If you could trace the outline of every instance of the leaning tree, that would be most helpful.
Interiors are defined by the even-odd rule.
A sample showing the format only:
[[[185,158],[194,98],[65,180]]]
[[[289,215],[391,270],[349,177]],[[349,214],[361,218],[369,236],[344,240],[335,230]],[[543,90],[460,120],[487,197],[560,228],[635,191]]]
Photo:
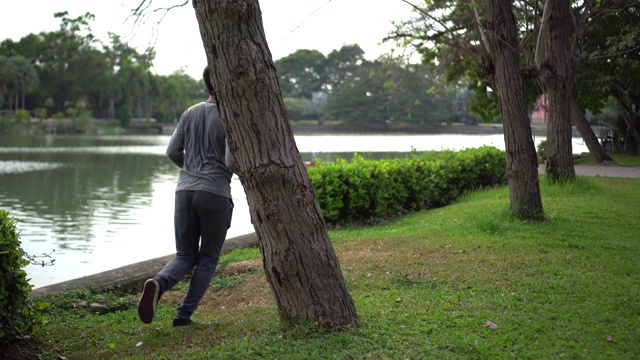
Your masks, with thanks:
[[[510,193],[510,207],[516,216],[526,219],[543,219],[543,210],[539,186],[536,152],[532,137],[525,93],[524,77],[520,58],[517,25],[510,1],[495,0],[478,2],[461,0],[451,1],[440,0],[426,3],[421,7],[415,6],[416,18],[402,23],[387,39],[402,40],[419,51],[426,62],[437,59],[440,64],[463,64],[479,71],[485,83],[489,85],[497,96],[502,116],[507,162],[507,176]],[[474,63],[473,68],[469,64],[469,58]]]
[[[297,147],[287,115],[273,60],[266,39],[258,0],[192,0],[206,55],[206,62],[212,69],[212,80],[230,148],[235,160],[235,170],[246,193],[251,217],[259,242],[265,273],[275,298],[281,320],[286,326],[310,322],[318,324],[327,330],[359,325],[359,318],[353,300],[347,290],[336,254],[332,246],[324,219],[311,182]],[[151,9],[152,0],[142,0],[132,13],[139,19],[147,17],[150,12],[167,11],[181,5]]]
[[[534,24],[529,34],[535,35],[535,50],[531,52],[524,52],[534,58],[529,60],[534,66],[535,72],[542,81],[547,98],[549,119],[547,129],[548,134],[546,171],[552,181],[567,181],[575,178],[571,148],[571,124],[575,125],[596,162],[612,161],[599,142],[576,99],[575,85],[583,62],[592,56],[585,44],[589,37],[587,33],[594,23],[604,16],[621,12],[630,7],[639,7],[633,2],[627,1],[563,0],[543,1],[534,1],[529,22]],[[528,36],[529,47],[534,48],[533,36]],[[611,48],[610,43],[604,46]]]
[[[354,303],[346,288],[337,257],[332,247],[324,219],[311,182],[296,145],[282,97],[274,64],[265,36],[258,0],[222,0],[214,1],[192,0],[209,66],[213,69],[212,79],[231,150],[236,162],[236,170],[247,196],[252,221],[258,237],[266,276],[274,294],[281,320],[289,325],[315,321],[326,329],[358,324],[358,317]]]
[[[566,181],[574,178],[571,144],[571,124],[576,125],[594,159],[599,162],[611,160],[602,147],[574,97],[573,88],[577,72],[583,59],[589,55],[584,49],[585,33],[594,20],[606,14],[620,11],[631,6],[635,2],[615,1],[574,0],[542,1],[532,1],[512,2],[517,23],[518,43],[513,49],[519,51],[524,76],[528,88],[537,87],[537,94],[548,92],[550,101],[548,128],[547,174],[552,181]],[[402,23],[390,39],[410,39],[406,43],[417,48],[426,60],[437,59],[439,63],[452,68],[453,72],[470,74],[475,70],[468,66],[469,60],[477,57],[477,50],[481,48],[482,39],[489,39],[493,35],[482,22],[472,22],[489,5],[486,0],[433,0],[419,7],[419,19]]]
[[[599,17],[589,26],[584,44],[586,56],[583,68],[580,72],[577,81],[579,100],[583,103],[596,104],[593,110],[598,111],[602,109],[609,98],[614,98],[618,104],[620,119],[618,123],[620,134],[624,140],[622,148],[627,154],[640,155],[640,29],[637,25],[640,21],[640,2],[629,3],[627,7],[619,11],[606,13]]]

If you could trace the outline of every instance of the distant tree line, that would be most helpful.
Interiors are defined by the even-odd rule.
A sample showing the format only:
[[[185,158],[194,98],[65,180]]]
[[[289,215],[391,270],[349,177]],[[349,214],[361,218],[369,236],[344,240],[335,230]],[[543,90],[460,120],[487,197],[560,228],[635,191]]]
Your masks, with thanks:
[[[317,50],[301,49],[287,56],[275,61],[279,83],[290,120],[316,120],[321,124],[325,121],[337,120],[349,125],[385,128],[392,124],[403,124],[417,126],[425,126],[442,123],[461,122],[477,124],[479,119],[469,112],[468,101],[473,95],[465,86],[445,82],[430,66],[419,64],[408,64],[400,58],[394,58],[391,54],[382,56],[373,62],[364,58],[364,52],[357,44],[345,45],[338,50],[333,51],[326,56]]]
[[[103,119],[118,120],[124,128],[132,118],[154,118],[161,122],[174,122],[195,99],[202,99],[205,95],[199,82],[180,70],[167,76],[153,74],[150,70],[155,56],[153,50],[149,49],[142,53],[131,47],[116,34],[109,33],[109,43],[105,44],[95,38],[91,31],[90,23],[95,17],[89,13],[71,19],[66,11],[53,15],[61,21],[60,28],[55,31],[26,35],[18,41],[7,39],[0,43],[0,109],[21,113],[27,110],[35,117],[74,117],[82,115]]]
[[[17,41],[6,39],[0,43],[0,109],[19,119],[36,118],[95,118],[118,121],[125,129],[132,118],[155,119],[162,123],[176,122],[183,110],[194,102],[206,97],[201,82],[179,70],[168,76],[154,74],[151,70],[155,56],[152,48],[141,53],[131,47],[118,35],[110,33],[107,45],[97,39],[91,31],[90,23],[96,18],[91,12],[72,19],[66,11],[54,14],[60,21],[60,28],[54,31],[27,35]],[[275,61],[280,86],[289,117],[291,121],[313,120],[321,124],[327,121],[338,121],[356,127],[374,127],[384,129],[391,125],[424,126],[441,123],[462,122],[476,125],[480,119],[469,111],[469,104],[473,102],[473,93],[460,83],[448,83],[429,65],[409,64],[389,54],[372,61],[365,59],[363,50],[355,43],[333,51],[326,56],[317,50],[302,49]]]
[[[640,155],[640,29],[637,25],[640,20],[640,1],[627,1],[558,0],[552,1],[511,2],[504,11],[515,18],[517,45],[512,50],[518,54],[519,77],[523,78],[525,100],[530,111],[531,105],[544,94],[548,125],[561,124],[563,140],[570,141],[572,123],[580,132],[597,162],[612,160],[596,149],[597,141],[588,124],[604,123],[616,129],[627,153]],[[488,44],[494,34],[487,29],[486,16],[489,2],[478,2],[437,0],[414,6],[414,16],[403,21],[383,40],[398,42],[422,55],[422,61],[439,67],[449,80],[465,79],[475,96],[471,109],[484,120],[496,118],[500,111],[495,80],[495,65],[487,54]],[[557,133],[554,129],[546,133]]]

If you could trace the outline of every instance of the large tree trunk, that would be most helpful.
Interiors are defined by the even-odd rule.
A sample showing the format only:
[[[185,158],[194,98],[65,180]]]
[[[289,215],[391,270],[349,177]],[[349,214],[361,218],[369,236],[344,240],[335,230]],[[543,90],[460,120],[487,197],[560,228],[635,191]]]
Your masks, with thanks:
[[[624,152],[628,154],[635,155],[640,155],[640,135],[637,130],[638,126],[638,121],[640,118],[640,111],[637,110],[637,105],[625,103],[620,106],[621,110],[621,114],[625,122],[626,126],[624,141]],[[636,108],[636,111],[632,110]]]
[[[236,171],[246,192],[252,221],[259,240],[267,279],[274,293],[281,320],[286,324],[297,324],[310,321],[323,325],[326,329],[358,324],[358,317],[354,303],[346,288],[337,257],[332,247],[318,201],[294,139],[282,98],[273,62],[265,37],[258,0],[193,0],[208,63],[213,71],[212,78],[231,150],[236,162]]]
[[[515,18],[509,0],[490,0],[487,6],[487,30],[492,36],[487,37],[493,64],[493,74],[488,74],[489,82],[497,93],[503,120],[505,143],[507,158],[507,175],[510,192],[510,202],[512,211],[520,218],[539,220],[543,218],[543,210],[539,186],[539,180],[535,147],[532,137],[529,115],[527,110],[524,93],[524,84],[518,52],[514,50],[518,48]]]
[[[624,149],[625,153],[633,155],[640,155],[640,135],[635,127],[627,127],[626,132],[624,145]]]
[[[548,109],[547,136],[547,148],[546,173],[551,182],[565,182],[575,180],[575,170],[573,165],[571,111],[571,96],[575,72],[572,63],[572,56],[570,43],[572,30],[572,22],[569,0],[547,0],[544,11],[549,13],[543,15],[549,19],[544,28],[546,29],[543,60],[539,66],[542,79],[545,86]]]
[[[580,133],[590,153],[596,162],[600,163],[608,161],[612,161],[612,159],[606,152],[604,148],[593,131],[593,130],[586,119],[582,110],[572,95],[571,98],[571,117],[573,122]]]

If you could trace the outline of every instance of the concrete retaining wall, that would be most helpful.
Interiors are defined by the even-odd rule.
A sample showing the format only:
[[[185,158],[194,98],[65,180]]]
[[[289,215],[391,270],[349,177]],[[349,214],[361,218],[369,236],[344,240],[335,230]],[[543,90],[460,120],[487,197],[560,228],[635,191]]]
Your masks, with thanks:
[[[145,281],[158,273],[164,266],[169,261],[175,257],[175,254],[169,255],[125,266],[111,270],[59,283],[37,288],[31,291],[30,296],[34,297],[50,293],[62,292],[70,289],[103,291],[110,290],[127,293],[135,293],[140,292]],[[225,240],[222,250],[222,255],[234,249],[259,245],[256,233],[247,234]]]

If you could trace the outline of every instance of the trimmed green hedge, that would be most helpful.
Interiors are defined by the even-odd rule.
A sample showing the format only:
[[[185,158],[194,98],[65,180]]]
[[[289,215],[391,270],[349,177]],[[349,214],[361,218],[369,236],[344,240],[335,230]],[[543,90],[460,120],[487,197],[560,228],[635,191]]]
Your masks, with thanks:
[[[408,212],[440,207],[451,203],[466,191],[493,186],[504,183],[506,167],[506,157],[504,152],[494,147],[484,146],[479,148],[456,151],[442,151],[436,155],[432,152],[422,153],[414,153],[408,158],[380,160],[368,160],[356,155],[351,162],[341,159],[309,168],[308,172],[313,185],[326,222],[330,225],[348,224],[368,222],[391,217]]]

